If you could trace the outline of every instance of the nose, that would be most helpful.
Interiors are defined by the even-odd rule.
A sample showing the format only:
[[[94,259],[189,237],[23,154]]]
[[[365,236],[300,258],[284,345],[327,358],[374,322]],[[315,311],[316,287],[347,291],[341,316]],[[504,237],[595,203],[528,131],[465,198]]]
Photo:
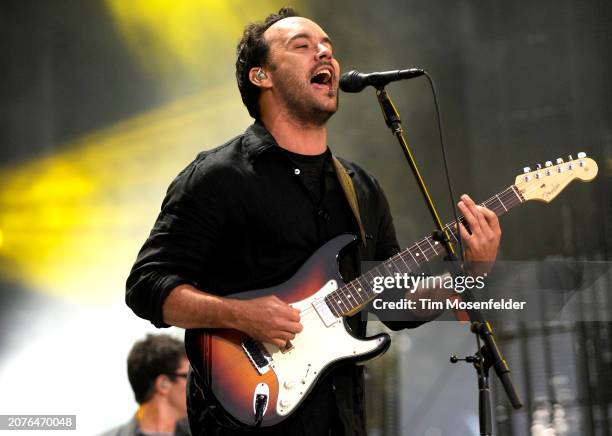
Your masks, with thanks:
[[[331,47],[327,44],[323,43],[319,43],[317,49],[317,59],[331,59],[332,57],[332,52]]]

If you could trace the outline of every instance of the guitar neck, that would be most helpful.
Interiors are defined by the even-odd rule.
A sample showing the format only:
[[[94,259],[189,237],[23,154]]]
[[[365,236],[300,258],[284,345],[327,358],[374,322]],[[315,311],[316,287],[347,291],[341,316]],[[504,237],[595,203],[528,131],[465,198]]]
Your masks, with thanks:
[[[325,300],[331,311],[337,316],[346,316],[354,314],[361,310],[379,294],[374,291],[374,278],[384,276],[395,276],[395,274],[409,274],[417,270],[422,265],[432,260],[445,252],[443,245],[433,240],[432,236],[427,236],[373,268],[326,296]],[[519,190],[514,184],[480,204],[500,216],[525,200]],[[453,244],[458,241],[456,220],[444,225],[444,230]],[[460,215],[459,220],[464,226],[468,227],[464,217]]]

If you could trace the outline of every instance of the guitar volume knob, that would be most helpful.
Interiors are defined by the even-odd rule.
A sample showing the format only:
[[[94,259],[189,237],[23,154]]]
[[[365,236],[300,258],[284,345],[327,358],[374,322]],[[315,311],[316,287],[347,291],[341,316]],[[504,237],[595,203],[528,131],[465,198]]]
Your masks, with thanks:
[[[527,166],[528,167],[524,167],[523,170],[523,171],[525,174],[530,172],[531,170],[531,168]]]

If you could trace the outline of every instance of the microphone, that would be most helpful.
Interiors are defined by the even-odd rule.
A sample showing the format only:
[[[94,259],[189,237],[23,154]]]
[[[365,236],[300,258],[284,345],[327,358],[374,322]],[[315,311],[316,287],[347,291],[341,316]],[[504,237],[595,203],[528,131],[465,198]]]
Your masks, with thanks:
[[[339,86],[342,91],[349,93],[354,93],[361,92],[366,86],[373,86],[377,88],[381,88],[391,82],[418,77],[425,74],[424,69],[412,68],[411,69],[377,72],[366,74],[353,70],[341,75],[339,83]]]

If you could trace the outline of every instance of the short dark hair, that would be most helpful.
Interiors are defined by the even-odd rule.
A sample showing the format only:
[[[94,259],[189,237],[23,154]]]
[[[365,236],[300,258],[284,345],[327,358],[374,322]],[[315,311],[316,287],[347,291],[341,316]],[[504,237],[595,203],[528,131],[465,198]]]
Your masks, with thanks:
[[[150,399],[153,393],[155,381],[158,376],[163,374],[172,376],[179,367],[181,358],[186,358],[184,346],[182,341],[165,334],[158,335],[148,334],[146,338],[135,343],[128,355],[127,364],[128,378],[133,390],[135,398],[138,404],[142,404]]]
[[[251,116],[256,119],[260,119],[260,113],[258,101],[260,90],[249,80],[249,72],[254,67],[266,65],[269,50],[269,46],[265,40],[263,35],[267,29],[275,23],[285,18],[299,15],[294,9],[286,7],[281,9],[275,14],[271,14],[262,22],[256,22],[248,24],[245,28],[241,39],[237,46],[236,73],[236,77],[242,100]]]

